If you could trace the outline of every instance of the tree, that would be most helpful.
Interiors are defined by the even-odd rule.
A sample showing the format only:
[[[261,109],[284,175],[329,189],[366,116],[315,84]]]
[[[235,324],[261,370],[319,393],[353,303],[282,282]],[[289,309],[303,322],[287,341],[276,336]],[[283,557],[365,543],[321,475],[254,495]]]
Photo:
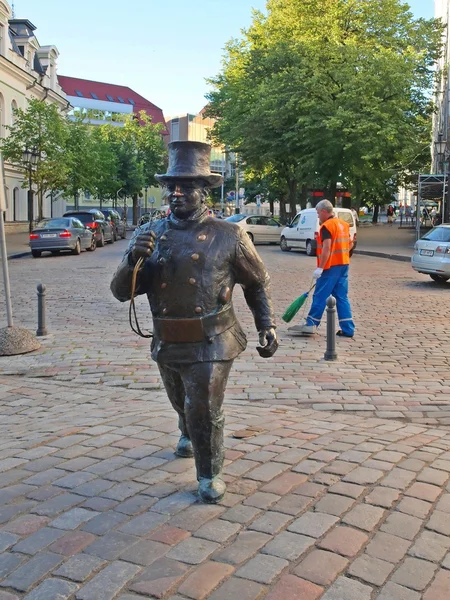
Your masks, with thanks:
[[[375,3],[364,0],[269,0],[267,17],[255,12],[252,25],[241,40],[233,40],[227,46],[222,72],[213,79],[207,114],[217,119],[212,135],[217,142],[226,144],[240,153],[249,169],[274,175],[273,180],[284,180],[291,211],[300,191],[311,185],[321,186],[333,199],[338,180],[351,189],[369,189],[372,183],[377,190],[395,174],[406,170],[406,164],[423,144],[432,109],[428,93],[433,83],[433,66],[440,52],[441,25],[435,20],[415,20],[406,5],[397,0],[381,0]]]
[[[64,151],[67,134],[64,119],[56,106],[37,99],[30,99],[27,109],[16,109],[14,113],[14,121],[12,125],[6,127],[10,134],[0,142],[4,159],[22,171],[25,177],[23,184],[24,189],[29,186],[29,163],[24,162],[23,153],[26,149],[37,153],[37,163],[31,174],[32,184],[36,186],[38,201],[38,220],[43,218],[43,199],[47,191],[62,189],[66,174]]]
[[[95,193],[99,167],[94,138],[91,133],[91,128],[80,119],[71,120],[69,118],[66,123],[67,131],[67,137],[65,147],[65,162],[67,171],[63,190],[74,199],[74,207],[77,211],[79,207],[79,194],[81,190],[90,193]]]

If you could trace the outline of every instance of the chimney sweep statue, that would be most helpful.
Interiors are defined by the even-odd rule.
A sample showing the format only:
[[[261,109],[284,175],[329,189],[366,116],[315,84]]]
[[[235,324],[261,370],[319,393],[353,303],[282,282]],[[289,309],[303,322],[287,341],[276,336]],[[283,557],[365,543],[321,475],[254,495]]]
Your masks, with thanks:
[[[122,302],[130,300],[133,269],[141,257],[145,259],[136,279],[136,294],[147,294],[153,318],[152,358],[157,362],[169,400],[178,414],[181,434],[175,453],[179,457],[195,457],[199,496],[206,503],[217,503],[224,497],[226,487],[221,477],[223,461],[223,435],[224,419],[222,407],[227,380],[234,360],[246,347],[246,337],[233,311],[232,294],[235,283],[242,286],[246,301],[253,314],[261,345],[257,349],[262,357],[271,357],[278,347],[273,309],[269,293],[269,276],[247,233],[235,224],[208,216],[206,201],[209,188],[221,186],[222,176],[210,172],[210,145],[198,142],[171,142],[169,146],[169,165],[167,174],[154,176],[165,187],[171,210],[169,217],[148,223],[137,229],[111,283],[112,294]]]

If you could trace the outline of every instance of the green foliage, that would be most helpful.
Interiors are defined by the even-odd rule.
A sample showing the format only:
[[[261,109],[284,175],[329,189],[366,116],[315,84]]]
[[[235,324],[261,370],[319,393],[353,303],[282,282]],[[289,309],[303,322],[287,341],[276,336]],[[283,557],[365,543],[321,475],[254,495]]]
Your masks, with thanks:
[[[221,73],[212,80],[207,114],[217,119],[212,138],[238,152],[249,170],[264,177],[274,191],[282,194],[293,206],[298,198],[300,189],[313,186],[325,188],[333,195],[338,180],[354,191],[377,192],[391,180],[420,165],[412,157],[424,158],[422,149],[429,136],[432,107],[429,95],[434,75],[433,66],[439,55],[442,27],[436,20],[415,20],[406,5],[398,0],[269,0],[267,17],[255,12],[252,25],[241,40],[233,40],[228,43]]]

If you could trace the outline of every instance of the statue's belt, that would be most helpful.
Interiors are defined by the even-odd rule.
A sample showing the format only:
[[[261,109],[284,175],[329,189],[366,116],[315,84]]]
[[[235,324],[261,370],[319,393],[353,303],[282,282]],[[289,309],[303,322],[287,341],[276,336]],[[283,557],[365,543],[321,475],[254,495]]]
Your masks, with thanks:
[[[170,343],[184,343],[207,342],[212,343],[214,337],[230,329],[236,323],[236,319],[233,308],[234,307],[230,306],[218,313],[210,314],[200,318],[188,318],[184,319],[180,318],[173,319],[163,318],[153,318],[154,328],[154,332],[160,340]]]

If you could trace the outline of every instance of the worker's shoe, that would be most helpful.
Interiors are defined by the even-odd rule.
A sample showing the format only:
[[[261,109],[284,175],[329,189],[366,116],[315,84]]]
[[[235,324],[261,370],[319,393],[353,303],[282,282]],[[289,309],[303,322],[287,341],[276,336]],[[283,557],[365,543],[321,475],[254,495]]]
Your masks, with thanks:
[[[304,324],[303,325],[299,325],[288,328],[288,332],[295,334],[310,335],[311,335],[315,334],[317,330],[317,326]]]
[[[175,455],[179,457],[186,458],[190,458],[194,456],[192,443],[190,439],[185,435],[181,435],[175,451]]]
[[[223,480],[219,477],[213,477],[212,479],[206,478],[200,478],[199,482],[198,491],[199,496],[203,502],[208,503],[214,504],[220,502],[223,498],[225,494],[226,490],[226,485]]]

